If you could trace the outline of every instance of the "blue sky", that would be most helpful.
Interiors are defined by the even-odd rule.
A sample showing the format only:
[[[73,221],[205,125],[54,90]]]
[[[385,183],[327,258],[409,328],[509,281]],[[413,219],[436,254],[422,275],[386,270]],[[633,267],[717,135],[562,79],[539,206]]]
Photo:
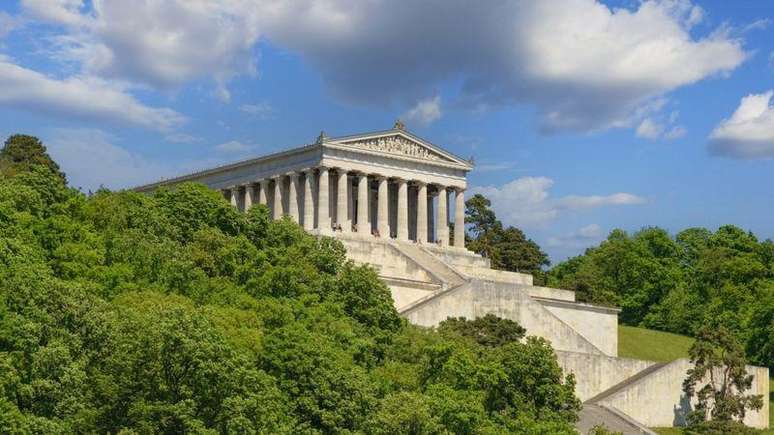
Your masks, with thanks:
[[[764,238],[774,237],[774,2],[753,0],[723,1],[620,1],[570,0],[469,2],[462,0],[389,1],[321,0],[137,0],[26,0],[0,2],[0,136],[21,132],[40,136],[76,186],[123,188],[314,141],[320,130],[334,136],[389,128],[399,116],[412,132],[464,157],[473,156],[478,168],[469,175],[470,191],[489,195],[501,220],[526,230],[557,262],[601,241],[614,227],[631,231],[654,224],[674,232],[692,226],[738,225]]]

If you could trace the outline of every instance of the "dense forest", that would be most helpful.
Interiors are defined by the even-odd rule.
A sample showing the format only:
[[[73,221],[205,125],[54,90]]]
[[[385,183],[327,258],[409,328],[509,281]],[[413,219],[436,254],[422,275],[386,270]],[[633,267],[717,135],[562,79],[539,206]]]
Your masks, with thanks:
[[[16,135],[9,138],[0,154],[0,433],[472,433],[571,433],[580,403],[574,395],[574,378],[564,376],[547,341],[529,336],[515,323],[491,317],[477,320],[451,319],[434,331],[411,327],[396,314],[388,291],[371,268],[346,262],[342,245],[332,239],[311,237],[290,220],[270,221],[266,207],[256,206],[247,213],[238,213],[219,194],[199,185],[187,184],[151,195],[103,190],[87,195],[66,186],[66,178],[36,138]]]

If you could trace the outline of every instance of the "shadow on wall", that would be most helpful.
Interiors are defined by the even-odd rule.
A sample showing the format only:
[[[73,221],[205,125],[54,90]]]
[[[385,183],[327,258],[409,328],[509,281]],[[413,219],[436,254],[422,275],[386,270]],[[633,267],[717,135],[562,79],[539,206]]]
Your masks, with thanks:
[[[693,410],[691,404],[690,399],[686,394],[682,394],[680,400],[679,406],[676,406],[673,408],[674,414],[673,426],[677,427],[681,427],[686,426],[687,422],[687,417],[689,413]]]

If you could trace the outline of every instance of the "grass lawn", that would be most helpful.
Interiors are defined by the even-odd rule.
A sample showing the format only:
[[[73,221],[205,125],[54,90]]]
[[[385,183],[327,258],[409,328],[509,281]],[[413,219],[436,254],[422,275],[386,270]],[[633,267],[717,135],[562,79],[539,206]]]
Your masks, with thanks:
[[[641,359],[656,361],[670,361],[681,358],[688,357],[688,351],[694,340],[689,337],[663,332],[641,328],[632,327],[620,325],[618,329],[618,357]]]

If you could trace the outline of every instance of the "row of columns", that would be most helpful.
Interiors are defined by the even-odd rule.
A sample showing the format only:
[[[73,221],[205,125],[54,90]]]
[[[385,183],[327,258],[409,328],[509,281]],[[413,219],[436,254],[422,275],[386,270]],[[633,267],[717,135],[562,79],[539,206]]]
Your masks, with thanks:
[[[376,174],[354,173],[357,208],[351,212],[355,222],[350,221],[350,215],[349,172],[344,169],[335,169],[338,175],[335,188],[336,202],[336,223],[332,222],[329,206],[330,170],[325,166],[299,172],[294,172],[259,181],[257,186],[253,183],[227,189],[232,206],[239,207],[240,197],[245,211],[251,207],[257,188],[259,204],[268,205],[269,191],[273,194],[272,218],[278,219],[287,214],[294,222],[300,222],[307,231],[315,230],[315,217],[317,223],[316,228],[323,233],[334,230],[346,233],[352,231],[383,237],[390,237],[389,178]],[[409,241],[409,179],[394,178],[397,185],[396,224],[395,235],[398,240]],[[446,186],[433,184],[438,197],[438,204],[434,225],[436,232],[435,242],[443,246],[449,246],[448,191]],[[428,184],[418,180],[411,180],[417,186],[416,229],[416,242],[430,242],[428,215]],[[464,190],[454,187],[454,246],[464,248]],[[376,225],[373,233],[370,219],[369,176],[375,178],[377,184]],[[299,211],[298,202],[299,195],[303,196],[303,209]],[[289,178],[288,188],[284,189],[285,176]],[[270,189],[272,181],[275,188]]]

